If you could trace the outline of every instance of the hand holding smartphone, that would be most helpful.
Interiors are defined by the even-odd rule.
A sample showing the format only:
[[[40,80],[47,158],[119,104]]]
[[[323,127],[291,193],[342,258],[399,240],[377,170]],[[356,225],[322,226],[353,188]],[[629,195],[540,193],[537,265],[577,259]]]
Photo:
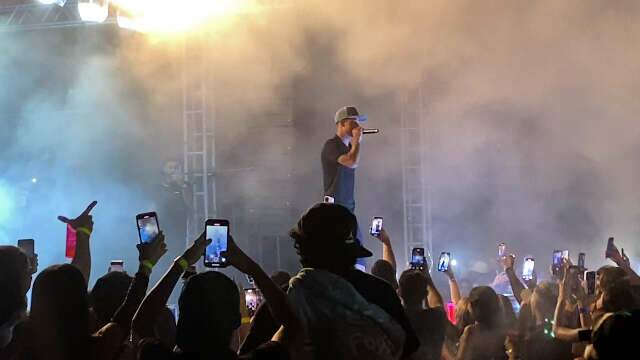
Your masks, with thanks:
[[[523,280],[527,281],[532,280],[534,275],[535,259],[532,257],[526,257],[523,264],[523,271],[522,276]]]
[[[439,258],[437,270],[440,272],[445,272],[449,270],[451,255],[449,252],[441,252],[440,258]]]
[[[206,247],[204,257],[204,266],[212,268],[215,267],[225,267],[229,265],[227,259],[221,254],[227,251],[228,247],[229,227],[229,221],[224,219],[208,219],[205,224],[205,235],[207,240],[211,240],[211,243]]]
[[[136,215],[136,220],[140,243],[145,244],[152,242],[160,232],[159,226],[158,219],[156,212],[148,212]]]
[[[420,247],[416,247],[412,249],[412,251],[410,265],[411,269],[422,270],[420,271],[425,270],[427,265],[425,255],[424,248]]]
[[[382,230],[383,226],[383,218],[381,217],[373,217],[370,229],[370,234],[375,237],[379,236]]]
[[[108,272],[124,272],[124,261],[122,260],[112,260],[110,264],[110,266]]]

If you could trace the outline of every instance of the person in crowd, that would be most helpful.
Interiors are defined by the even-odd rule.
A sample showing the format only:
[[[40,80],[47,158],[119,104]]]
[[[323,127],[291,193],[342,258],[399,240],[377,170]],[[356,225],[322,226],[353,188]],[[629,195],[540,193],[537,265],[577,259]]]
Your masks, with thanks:
[[[288,289],[288,284],[291,278],[291,276],[288,272],[281,270],[280,270],[271,274],[271,279],[280,287],[287,286]]]
[[[240,295],[236,284],[224,274],[217,272],[205,272],[194,275],[186,281],[179,299],[179,314],[175,350],[164,346],[155,338],[152,327],[153,321],[165,304],[183,272],[191,265],[196,263],[202,256],[206,247],[210,242],[203,233],[173,264],[159,282],[145,298],[133,319],[132,330],[136,342],[141,340],[139,348],[139,359],[238,359],[237,355],[230,348],[234,332],[244,320],[240,313]],[[265,353],[278,354],[284,360],[289,354],[288,350],[296,352],[297,336],[300,332],[297,320],[290,306],[285,293],[270,279],[266,273],[236,245],[231,236],[228,238],[228,250],[224,255],[230,264],[246,274],[253,277],[256,284],[264,296],[271,313],[288,333],[287,338],[289,349],[284,348],[283,344],[275,342],[261,345],[252,358],[258,358]]]
[[[441,298],[439,303],[432,304],[428,302],[425,307],[425,299],[429,298],[429,293],[434,291],[435,287],[427,272],[423,272],[416,270],[410,269],[403,272],[400,278],[398,292],[408,317],[420,341],[420,347],[417,352],[413,354],[412,359],[422,359],[426,360],[435,359],[440,359],[445,336],[445,325],[447,320]],[[436,294],[431,298],[437,298],[440,294]]]
[[[140,263],[125,300],[115,314],[110,322],[95,333],[90,332],[88,295],[86,285],[90,267],[84,267],[81,271],[74,263],[85,266],[89,263],[85,259],[62,265],[52,265],[41,272],[34,282],[31,300],[31,310],[28,321],[29,330],[23,342],[16,359],[63,359],[67,360],[84,359],[116,359],[128,335],[132,318],[145,293],[151,268],[166,251],[162,232],[152,243],[138,245]],[[65,222],[72,225],[82,236],[88,248],[84,250],[84,255],[90,258],[88,243],[93,227],[93,220],[89,213],[95,204],[89,206],[81,215],[72,220],[64,218]]]
[[[18,248],[13,246],[0,246],[0,289],[2,289],[2,296],[0,296],[0,356],[5,347],[11,343],[15,326],[26,318],[26,314],[27,302],[26,295],[31,285],[32,273],[31,275],[29,259],[26,254]]]
[[[506,359],[505,340],[505,333],[502,322],[503,317],[498,296],[492,288],[485,286],[480,286],[472,289],[469,295],[470,310],[475,323],[466,327],[460,340],[460,344],[456,359],[461,360],[492,359],[490,360]]]
[[[632,312],[625,311],[614,313],[608,313],[599,320],[595,327],[591,336],[591,344],[586,349],[584,355],[584,360],[613,360],[631,358],[637,354],[638,328],[640,328],[640,311],[636,310]]]
[[[394,290],[398,290],[398,281],[396,278],[396,273],[392,265],[387,261],[383,259],[378,259],[373,265],[371,269],[371,274],[385,281],[391,285]]]
[[[396,293],[388,283],[376,277],[355,269],[356,257],[368,257],[372,254],[354,240],[357,225],[355,217],[345,208],[336,204],[316,204],[304,214],[290,233],[300,258],[300,262],[304,269],[291,281],[292,286],[289,290],[289,295],[295,308],[314,308],[322,312],[323,308],[315,308],[319,304],[308,304],[307,300],[317,299],[324,301],[321,306],[334,307],[342,306],[344,311],[348,309],[357,315],[365,308],[377,314],[379,319],[386,319],[399,324],[404,333],[404,344],[401,348],[405,357],[415,352],[419,344],[418,340]],[[252,351],[256,343],[255,338],[271,338],[274,320],[267,316],[262,316],[260,309],[254,319],[250,333],[240,351],[241,354]],[[307,280],[312,284],[319,282],[318,289],[336,289],[326,295],[313,293],[306,288]],[[362,329],[353,329],[354,335],[359,334],[371,327],[377,327],[377,324],[370,324]],[[356,303],[361,309],[349,308]],[[304,314],[300,314],[303,322],[307,319]],[[334,314],[331,318],[335,321],[339,316]],[[392,318],[388,319],[379,310],[387,314]],[[328,356],[339,356],[339,354],[322,354]],[[316,324],[305,323],[309,328]],[[298,285],[298,289],[292,290],[294,284]],[[309,343],[310,348],[318,344]],[[312,270],[318,270],[314,275]],[[325,332],[328,336],[333,334]],[[372,310],[374,306],[378,309]]]

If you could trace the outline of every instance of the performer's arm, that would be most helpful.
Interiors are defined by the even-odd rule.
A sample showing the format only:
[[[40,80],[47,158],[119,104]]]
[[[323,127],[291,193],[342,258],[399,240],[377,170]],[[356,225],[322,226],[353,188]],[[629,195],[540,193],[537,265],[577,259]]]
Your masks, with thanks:
[[[346,154],[342,155],[338,158],[338,163],[346,167],[353,168],[357,168],[359,160],[360,144],[360,139],[362,135],[362,129],[363,128],[359,127],[353,130],[353,135],[351,141],[351,147],[350,151]]]

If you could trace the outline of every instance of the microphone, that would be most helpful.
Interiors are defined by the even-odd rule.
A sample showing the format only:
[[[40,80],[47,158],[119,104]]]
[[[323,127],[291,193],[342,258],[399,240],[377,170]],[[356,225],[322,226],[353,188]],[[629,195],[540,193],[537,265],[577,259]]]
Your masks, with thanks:
[[[362,133],[365,134],[377,134],[381,131],[378,129],[363,129]]]

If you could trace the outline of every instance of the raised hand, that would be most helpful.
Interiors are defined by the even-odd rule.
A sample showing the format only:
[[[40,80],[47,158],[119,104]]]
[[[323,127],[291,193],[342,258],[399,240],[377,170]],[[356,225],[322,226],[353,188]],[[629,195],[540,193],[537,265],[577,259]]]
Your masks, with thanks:
[[[500,261],[505,271],[506,271],[509,269],[513,269],[515,265],[515,259],[516,259],[515,255],[511,254],[510,255],[504,256],[500,259]]]
[[[255,269],[255,262],[240,249],[236,244],[232,236],[229,234],[228,242],[227,251],[221,254],[227,259],[230,264],[242,272],[246,274],[252,274]]]
[[[196,263],[204,254],[206,247],[213,241],[210,239],[206,239],[204,231],[194,242],[183,254],[182,256],[188,263],[188,265],[192,265]]]
[[[167,251],[167,245],[166,245],[164,233],[161,230],[158,235],[149,243],[144,243],[136,245],[139,253],[139,260],[142,264],[143,261],[149,261],[154,266],[158,261]]]
[[[97,205],[97,201],[92,201],[80,215],[73,219],[70,219],[64,216],[58,216],[57,219],[62,222],[70,226],[74,229],[78,229],[80,227],[84,227],[88,229],[88,230],[92,230],[93,226],[92,216],[90,214],[93,208]]]
[[[352,130],[352,138],[351,140],[352,144],[358,144],[360,143],[363,132],[363,128],[359,126]]]
[[[388,234],[384,228],[382,228],[379,233],[380,234],[373,236],[382,242],[384,244],[390,244],[390,238]]]

